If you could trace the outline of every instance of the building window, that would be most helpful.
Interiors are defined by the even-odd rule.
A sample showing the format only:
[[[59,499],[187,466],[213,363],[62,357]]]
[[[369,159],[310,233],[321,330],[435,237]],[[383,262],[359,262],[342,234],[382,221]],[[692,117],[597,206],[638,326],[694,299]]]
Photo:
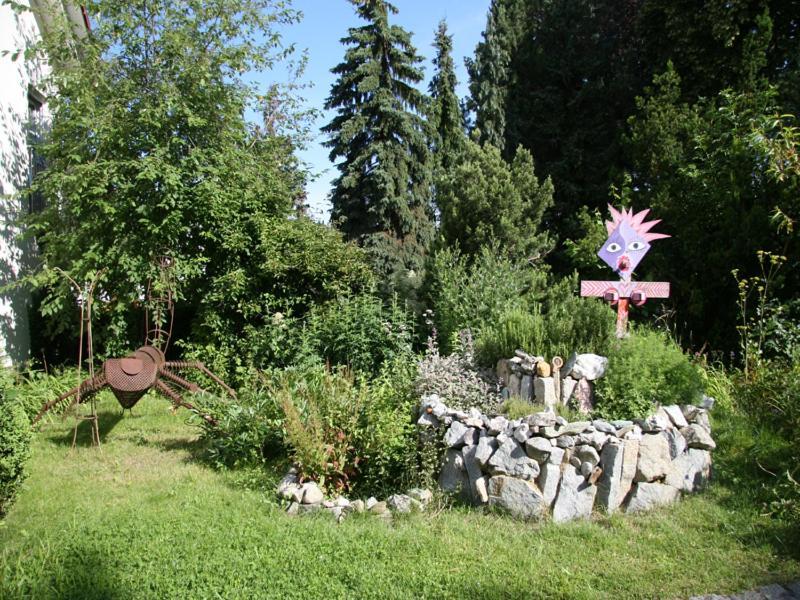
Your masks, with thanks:
[[[44,160],[38,149],[38,144],[42,141],[45,130],[45,120],[43,108],[45,101],[44,95],[33,87],[29,85],[28,94],[28,117],[27,136],[28,158],[28,187],[32,184],[38,174],[44,170],[45,166]],[[42,193],[30,191],[28,194],[29,212],[36,212],[40,211],[45,207]]]

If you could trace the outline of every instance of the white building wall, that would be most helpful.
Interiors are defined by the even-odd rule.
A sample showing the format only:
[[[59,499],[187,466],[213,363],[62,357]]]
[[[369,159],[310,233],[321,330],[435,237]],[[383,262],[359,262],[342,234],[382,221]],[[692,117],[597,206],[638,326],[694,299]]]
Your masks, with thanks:
[[[39,61],[27,60],[24,51],[39,40],[39,27],[32,11],[15,11],[10,6],[0,4],[0,362],[6,365],[23,363],[30,355],[30,343],[28,312],[30,305],[29,295],[22,290],[9,290],[2,287],[16,281],[22,268],[33,260],[33,248],[20,240],[19,218],[27,212],[28,198],[25,192],[29,177],[28,127],[29,123],[29,88],[38,89],[48,67]],[[42,107],[41,117],[47,121],[46,107]],[[28,5],[27,0],[22,0],[21,4]]]

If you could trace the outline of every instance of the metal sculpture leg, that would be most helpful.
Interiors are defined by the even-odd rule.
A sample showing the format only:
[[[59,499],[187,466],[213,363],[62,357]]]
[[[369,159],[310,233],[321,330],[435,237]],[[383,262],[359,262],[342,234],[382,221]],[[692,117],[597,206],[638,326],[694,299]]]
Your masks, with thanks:
[[[168,368],[175,368],[179,369],[188,368],[198,369],[210,378],[227,392],[231,397],[236,398],[236,392],[217,376],[212,372],[200,361],[167,361],[164,366]]]
[[[183,398],[175,391],[161,381],[156,381],[156,388],[164,395],[171,400],[176,407],[180,406],[186,408],[199,415],[210,424],[216,426],[217,422],[214,418],[209,415],[203,414],[192,404],[183,400]]]
[[[84,382],[53,400],[45,404],[33,420],[32,424],[38,422],[44,414],[60,403],[71,397],[77,395],[81,403],[89,400],[108,384],[104,375],[100,375]]]

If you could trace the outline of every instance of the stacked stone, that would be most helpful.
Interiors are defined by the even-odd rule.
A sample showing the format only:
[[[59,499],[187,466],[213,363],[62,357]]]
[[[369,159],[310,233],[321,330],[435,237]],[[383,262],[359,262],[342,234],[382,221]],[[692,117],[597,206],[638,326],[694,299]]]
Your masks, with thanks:
[[[593,382],[604,375],[608,365],[607,358],[593,354],[572,354],[564,365],[559,369],[555,359],[552,365],[539,356],[533,356],[517,349],[514,357],[498,361],[496,371],[498,377],[504,385],[503,394],[507,397],[517,397],[530,402],[535,402],[552,411],[558,404],[567,405],[572,401],[578,410],[584,413],[590,412],[593,407]]]
[[[365,501],[360,499],[351,500],[342,496],[326,500],[320,487],[314,482],[300,483],[296,468],[291,468],[278,485],[276,492],[280,498],[288,502],[287,513],[293,515],[323,512],[330,513],[339,523],[350,513],[368,513],[384,519],[391,519],[393,513],[408,513],[416,511],[423,511],[433,498],[432,491],[414,487],[403,494],[394,494],[384,501],[378,501],[374,496]]]
[[[715,444],[711,436],[707,411],[702,407],[673,405],[661,408],[649,418],[635,421],[586,420],[571,423],[551,412],[540,412],[521,419],[510,420],[502,416],[491,417],[474,410],[467,412],[451,410],[435,395],[423,397],[419,427],[444,429],[445,450],[438,483],[444,491],[459,494],[470,503],[500,508],[519,518],[539,518],[549,513],[556,522],[588,517],[595,508],[610,513],[620,510],[635,512],[670,503],[678,498],[681,492],[690,493],[704,486],[710,476],[711,454]]]

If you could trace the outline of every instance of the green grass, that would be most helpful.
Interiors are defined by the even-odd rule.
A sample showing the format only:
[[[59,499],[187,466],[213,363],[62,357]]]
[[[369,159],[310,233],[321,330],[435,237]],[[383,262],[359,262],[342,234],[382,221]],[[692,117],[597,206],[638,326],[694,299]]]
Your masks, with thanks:
[[[761,516],[748,491],[724,482],[669,509],[648,516],[603,518],[560,526],[523,523],[462,508],[395,519],[392,524],[362,515],[337,525],[325,516],[296,518],[286,516],[268,491],[280,473],[217,473],[198,460],[197,428],[187,423],[188,413],[170,414],[166,400],[147,397],[124,419],[112,398],[104,397],[100,405],[103,446],[99,451],[88,446],[88,431],[80,431],[78,448],[71,451],[72,419],[45,424],[35,439],[29,479],[0,530],[0,597],[5,598],[478,598],[674,598],[713,592],[731,592],[800,578],[798,545],[786,523]]]

